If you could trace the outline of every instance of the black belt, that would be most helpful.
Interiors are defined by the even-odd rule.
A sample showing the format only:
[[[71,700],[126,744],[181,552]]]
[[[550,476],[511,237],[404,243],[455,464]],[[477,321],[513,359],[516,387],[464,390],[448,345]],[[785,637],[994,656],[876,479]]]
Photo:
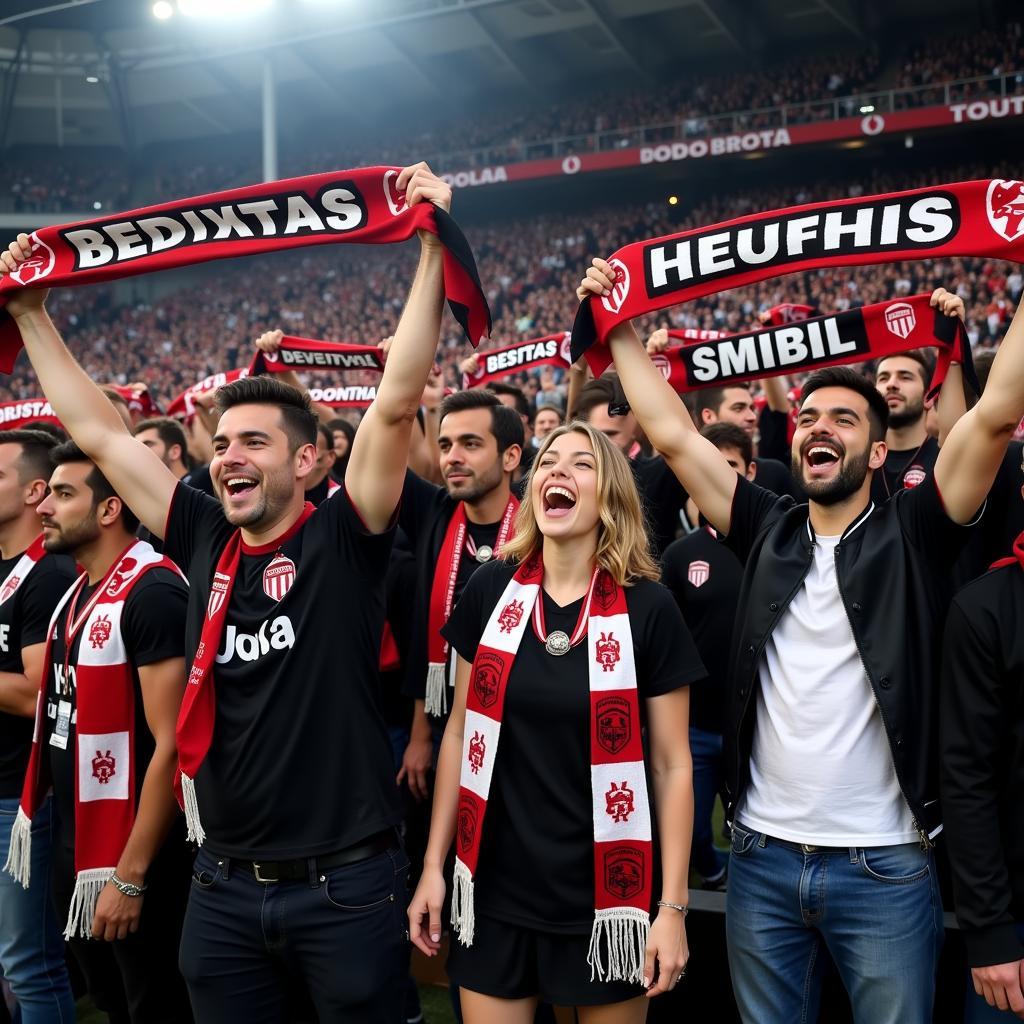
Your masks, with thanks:
[[[851,847],[840,847],[819,845],[803,844],[766,835],[765,839],[767,844],[779,846],[803,854],[820,854],[839,853],[848,854]]]
[[[359,862],[398,846],[395,831],[389,829],[373,835],[358,843],[334,852],[314,857],[279,861],[266,861],[230,860],[230,868],[238,868],[253,876],[261,883],[270,884],[286,880],[308,880],[311,873],[317,873]]]

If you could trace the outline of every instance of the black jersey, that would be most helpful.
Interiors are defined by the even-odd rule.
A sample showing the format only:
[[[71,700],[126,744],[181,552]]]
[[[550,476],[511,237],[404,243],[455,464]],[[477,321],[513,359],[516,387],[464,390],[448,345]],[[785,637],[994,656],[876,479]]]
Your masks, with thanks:
[[[645,517],[652,554],[658,558],[679,532],[681,525],[680,512],[684,509],[687,497],[686,492],[672,470],[660,455],[649,457],[640,456],[631,460],[630,464],[640,497]]]
[[[487,805],[487,818],[476,876],[476,903],[479,913],[525,927],[564,933],[589,933],[593,922],[594,884],[593,861],[594,832],[591,787],[589,678],[586,643],[579,644],[561,658],[549,655],[531,627],[524,634],[508,680],[498,752]],[[659,584],[644,580],[625,590],[634,647],[639,695],[644,699],[668,693],[705,676],[704,668],[688,631],[669,592]],[[443,632],[464,660],[472,661],[484,629],[515,568],[501,560],[484,567],[474,574]],[[559,606],[541,589],[546,627],[573,634],[583,599],[564,607]]]
[[[882,469],[875,472],[872,482],[871,498],[876,504],[884,502],[901,490],[918,486],[923,482],[926,477],[932,475],[939,452],[938,440],[930,436],[918,448],[902,450],[888,450]]]
[[[663,583],[674,596],[708,673],[707,677],[691,688],[690,725],[707,732],[722,733],[727,699],[728,673],[733,622],[742,580],[743,568],[735,553],[705,526],[674,542],[666,550],[663,557]]]
[[[384,616],[384,588],[394,532],[369,533],[343,487],[275,542],[256,548],[244,544],[213,669],[216,700],[214,739],[194,782],[208,846],[214,853],[251,860],[301,858],[339,850],[398,823],[400,811],[389,740],[380,707],[378,669]],[[198,646],[215,566],[234,531],[217,501],[181,483],[175,491],[168,519],[166,551],[186,572],[191,584],[186,633],[186,657],[192,659]],[[279,553],[294,564],[293,584],[282,589],[280,575],[265,583],[264,570]]]
[[[68,556],[47,554],[39,560],[11,597],[0,605],[0,672],[24,673],[21,650],[46,641],[49,622],[55,607],[75,578],[74,564]],[[31,718],[0,712],[0,799],[18,798],[21,794],[33,737],[33,722]],[[0,584],[7,580],[22,556],[0,560]]]
[[[184,656],[184,632],[188,589],[182,578],[170,569],[159,567],[147,571],[130,590],[123,612],[122,633],[128,662],[131,666],[135,698],[134,748],[136,796],[140,790],[155,745],[145,719],[138,668],[167,659]],[[65,646],[65,616],[63,612],[55,628],[50,662],[47,666],[46,712],[42,738],[49,756],[59,837],[66,849],[73,849],[75,820],[75,744],[77,709],[76,667],[83,631],[76,634],[69,656]],[[75,608],[84,609],[99,583],[85,586],[78,596]]]

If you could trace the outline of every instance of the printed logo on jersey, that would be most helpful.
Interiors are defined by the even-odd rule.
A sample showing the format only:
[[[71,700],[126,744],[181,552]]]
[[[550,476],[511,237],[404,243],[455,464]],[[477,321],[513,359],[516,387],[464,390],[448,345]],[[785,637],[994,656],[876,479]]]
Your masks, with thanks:
[[[17,575],[12,575],[6,580],[0,593],[0,604],[9,599],[16,591],[21,581]]]
[[[619,901],[626,901],[640,893],[643,885],[645,859],[643,851],[630,846],[617,846],[604,854],[604,888]]]
[[[688,569],[687,576],[688,581],[696,588],[702,587],[710,579],[710,566],[708,562],[704,560],[695,560],[690,562]]]
[[[902,339],[906,339],[916,327],[916,318],[913,307],[907,303],[899,302],[888,306],[884,313],[886,325],[889,331]]]
[[[602,296],[601,301],[606,310],[614,314],[618,313],[622,308],[628,296],[630,287],[630,275],[627,266],[620,259],[611,259],[608,264],[616,271],[615,282],[611,290],[611,296]]]
[[[989,183],[986,202],[988,219],[993,229],[1008,242],[1013,242],[1024,235],[1024,182],[1012,180],[994,180]]]
[[[911,489],[916,487],[925,481],[927,474],[925,468],[917,464],[915,464],[908,468],[903,477],[903,484],[904,488]]]
[[[621,644],[614,636],[614,632],[610,631],[606,634],[602,632],[595,644],[595,655],[597,663],[601,665],[604,672],[611,672],[620,659]]]
[[[218,613],[224,604],[231,581],[229,576],[219,572],[215,572],[208,601],[207,616],[210,620]]]
[[[272,559],[263,572],[263,589],[265,593],[272,601],[279,602],[289,591],[296,580],[296,567],[294,561],[279,553]]]
[[[231,662],[237,656],[242,662],[253,662],[268,654],[273,650],[284,650],[293,648],[295,644],[295,633],[290,619],[284,615],[262,622],[256,633],[250,634],[238,631],[236,627],[229,624],[225,629],[222,650],[216,655],[216,664],[224,664]]]

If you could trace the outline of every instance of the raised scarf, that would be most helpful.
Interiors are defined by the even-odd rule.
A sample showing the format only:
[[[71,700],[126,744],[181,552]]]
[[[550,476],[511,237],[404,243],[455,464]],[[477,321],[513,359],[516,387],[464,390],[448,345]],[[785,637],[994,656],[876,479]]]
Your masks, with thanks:
[[[611,296],[590,296],[579,306],[572,332],[572,359],[586,354],[595,375],[603,371],[609,360],[603,343],[614,326],[634,318],[707,295],[790,273],[828,267],[874,264],[926,258],[978,256],[1021,262],[1024,257],[1024,183],[1018,181],[976,180],[875,196],[816,203],[748,216],[620,247],[608,260],[617,273]]]
[[[291,371],[325,369],[345,370],[362,369],[384,371],[384,359],[382,351],[376,346],[338,343],[286,335],[282,338],[279,349],[272,354],[257,350],[249,367],[248,374],[283,373]]]
[[[242,368],[212,374],[192,385],[172,400],[167,409],[166,415],[170,417],[179,417],[190,419],[195,413],[195,407],[194,400],[196,396],[207,393],[229,383],[249,375],[249,368]]]
[[[588,956],[592,980],[642,982],[652,890],[652,842],[650,810],[641,740],[641,722],[631,630],[625,592],[605,570],[595,570],[578,629],[586,628],[590,691],[592,804],[594,828],[594,916]],[[519,567],[493,610],[474,658],[467,697],[456,833],[456,854],[452,900],[452,923],[463,945],[472,945],[474,930],[474,885],[491,782],[497,755],[507,686],[514,660],[540,594],[544,571],[541,555],[535,553]]]
[[[821,367],[862,362],[925,347],[937,348],[938,357],[928,396],[940,390],[951,363],[962,364],[965,379],[978,394],[967,333],[960,318],[946,316],[930,306],[930,295],[922,294],[829,315],[805,319],[670,349],[650,357],[677,392],[683,393],[703,388],[726,387],[773,376],[804,372]]]
[[[377,385],[353,384],[343,384],[320,387],[308,388],[311,401],[316,403],[334,408],[368,408],[376,398]]]
[[[60,600],[51,619],[37,704],[32,748],[5,869],[26,888],[30,885],[32,820],[51,788],[50,761],[43,748],[47,682],[53,667],[52,648],[57,629],[63,628],[67,673],[76,636],[82,637],[74,667],[76,696],[75,773],[75,884],[64,937],[89,937],[99,895],[115,869],[134,826],[136,813],[135,694],[132,665],[128,662],[121,619],[132,589],[146,573],[161,566],[181,575],[174,563],[155,552],[147,542],[135,541],[116,559],[83,608],[76,607],[88,575],[82,574]]]
[[[216,654],[220,647],[234,583],[243,551],[241,531],[236,529],[226,544],[218,560],[211,583],[206,612],[201,629],[200,640],[194,656],[176,725],[176,734],[179,769],[177,796],[185,814],[189,840],[201,845],[206,837],[201,821],[195,787],[195,779],[212,742],[216,711],[214,668]],[[307,502],[300,517],[275,543],[282,544],[296,534],[314,512],[314,506]],[[273,559],[264,574],[273,568]]]
[[[448,712],[446,681],[449,647],[441,632],[451,613],[461,560],[470,541],[465,504],[459,501],[446,529],[434,571],[428,608],[427,641],[428,668],[425,689],[425,712],[438,717]],[[493,556],[497,556],[503,546],[512,535],[519,502],[515,495],[511,494],[501,519]]]
[[[452,312],[474,346],[490,334],[490,315],[469,244],[451,216],[428,202],[409,207],[395,185],[400,169],[380,166],[303,176],[174,201],[68,225],[43,227],[32,233],[32,254],[16,271],[0,279],[0,304],[8,292],[23,287],[48,287],[89,284],[188,265],[324,243],[389,243],[405,241],[420,229],[435,234],[444,245],[444,289]],[[22,343],[14,319],[0,315],[0,371],[10,373]]]
[[[568,368],[571,364],[570,355],[570,332],[554,334],[521,341],[505,347],[477,352],[478,368],[474,374],[463,374],[463,389],[482,386],[490,381],[499,380],[513,374],[534,369],[544,365],[550,365]]]
[[[48,400],[41,398],[9,401],[0,403],[0,429],[6,430],[23,428],[34,422],[40,421],[60,425],[60,421],[56,416]]]
[[[131,413],[142,418],[149,418],[163,415],[149,390],[145,385],[139,387],[131,386],[110,385],[126,402]]]

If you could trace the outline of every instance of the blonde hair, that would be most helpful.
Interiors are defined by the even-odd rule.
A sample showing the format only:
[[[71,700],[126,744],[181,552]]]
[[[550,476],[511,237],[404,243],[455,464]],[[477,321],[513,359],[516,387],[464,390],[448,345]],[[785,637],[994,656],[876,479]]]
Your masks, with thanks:
[[[583,421],[576,420],[554,430],[545,437],[538,450],[526,482],[525,496],[517,513],[514,536],[502,546],[501,557],[520,564],[542,548],[544,540],[534,513],[532,495],[534,477],[543,457],[555,440],[571,432],[589,437],[596,461],[598,512],[596,562],[612,576],[618,584],[624,586],[637,579],[660,580],[661,572],[651,555],[642,506],[632,473],[625,456],[604,434]]]

